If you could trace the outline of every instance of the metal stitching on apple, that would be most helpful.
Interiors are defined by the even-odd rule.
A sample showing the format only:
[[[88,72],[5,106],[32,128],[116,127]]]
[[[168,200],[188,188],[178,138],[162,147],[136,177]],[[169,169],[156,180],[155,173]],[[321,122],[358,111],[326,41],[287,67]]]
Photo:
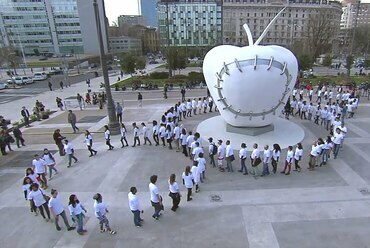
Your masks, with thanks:
[[[252,117],[257,117],[262,116],[263,121],[265,118],[265,116],[271,113],[274,115],[276,114],[276,109],[280,107],[281,105],[285,104],[284,99],[286,97],[287,93],[290,89],[288,87],[292,78],[287,68],[287,64],[285,61],[284,64],[274,60],[273,56],[269,59],[263,59],[257,58],[257,54],[254,59],[243,60],[239,61],[236,58],[233,62],[226,64],[224,61],[224,65],[220,72],[221,73],[216,73],[217,81],[217,85],[213,86],[218,90],[219,99],[217,101],[221,102],[225,105],[224,110],[228,109],[231,113],[235,114],[235,119],[239,116],[249,116],[249,119],[252,120]],[[265,109],[259,113],[254,113],[251,111],[248,113],[241,112],[241,109],[236,110],[232,108],[232,106],[226,100],[222,93],[221,82],[225,81],[222,78],[224,74],[229,75],[229,65],[235,64],[239,71],[242,72],[242,67],[253,66],[255,71],[258,65],[268,65],[267,70],[269,70],[273,67],[282,70],[281,75],[285,74],[287,79],[285,86],[285,90],[282,94],[282,96],[277,105],[272,107],[270,110],[266,111]]]

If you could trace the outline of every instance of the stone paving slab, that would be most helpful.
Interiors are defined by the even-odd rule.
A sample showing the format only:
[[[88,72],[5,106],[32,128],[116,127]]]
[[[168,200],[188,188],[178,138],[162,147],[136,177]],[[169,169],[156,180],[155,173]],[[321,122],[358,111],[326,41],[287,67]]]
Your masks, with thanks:
[[[301,248],[323,247],[327,248],[348,247],[355,247],[370,248],[370,236],[367,234],[370,227],[370,218],[347,218],[349,219],[329,220],[301,221],[287,222],[273,223],[273,227],[279,242],[280,248],[296,248],[298,243]]]

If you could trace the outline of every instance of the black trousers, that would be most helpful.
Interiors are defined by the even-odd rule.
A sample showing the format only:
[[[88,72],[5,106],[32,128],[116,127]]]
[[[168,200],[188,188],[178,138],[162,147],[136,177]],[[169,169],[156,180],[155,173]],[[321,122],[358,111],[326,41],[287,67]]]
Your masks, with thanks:
[[[172,199],[172,205],[173,205],[171,209],[171,210],[176,211],[176,210],[178,207],[181,200],[180,194],[178,193],[171,193],[170,191],[169,195]]]

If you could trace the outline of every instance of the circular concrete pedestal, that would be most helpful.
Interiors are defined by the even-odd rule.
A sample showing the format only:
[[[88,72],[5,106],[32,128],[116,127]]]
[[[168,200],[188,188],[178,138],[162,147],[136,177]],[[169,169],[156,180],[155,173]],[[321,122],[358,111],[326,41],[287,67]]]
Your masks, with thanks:
[[[209,137],[212,137],[215,142],[219,139],[224,140],[222,141],[230,140],[233,147],[236,150],[240,149],[240,144],[244,142],[247,144],[247,148],[250,152],[253,148],[253,144],[256,143],[258,144],[260,150],[263,150],[264,145],[268,144],[272,150],[273,143],[278,143],[282,149],[286,148],[290,145],[294,146],[295,145],[303,140],[305,134],[303,129],[296,124],[285,119],[280,118],[276,118],[276,120],[273,124],[274,126],[274,130],[266,133],[254,136],[245,135],[238,133],[227,132],[227,123],[223,120],[221,116],[216,116],[203,121],[198,125],[197,130],[201,135],[204,140],[208,140]]]

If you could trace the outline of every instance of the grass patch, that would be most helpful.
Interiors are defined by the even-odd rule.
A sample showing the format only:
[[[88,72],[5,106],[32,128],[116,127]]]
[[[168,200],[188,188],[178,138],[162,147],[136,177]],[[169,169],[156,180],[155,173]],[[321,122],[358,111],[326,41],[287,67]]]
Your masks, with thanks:
[[[191,62],[193,63],[188,63],[186,67],[186,68],[190,67],[191,68],[198,67],[202,67],[202,63],[200,62],[194,63],[196,62]],[[163,64],[157,67],[158,68],[168,68],[168,65],[167,64]]]
[[[301,79],[301,82],[306,82],[304,83],[310,82],[314,85],[318,85],[321,81],[321,83],[326,83],[338,85],[344,85],[349,83],[353,81],[358,85],[361,83],[366,82],[370,82],[370,76],[352,76],[349,78],[345,75],[341,75],[339,76],[315,76],[305,79]]]
[[[29,67],[57,67],[61,66],[61,63],[58,61],[35,61],[31,62],[28,62],[27,65]]]

